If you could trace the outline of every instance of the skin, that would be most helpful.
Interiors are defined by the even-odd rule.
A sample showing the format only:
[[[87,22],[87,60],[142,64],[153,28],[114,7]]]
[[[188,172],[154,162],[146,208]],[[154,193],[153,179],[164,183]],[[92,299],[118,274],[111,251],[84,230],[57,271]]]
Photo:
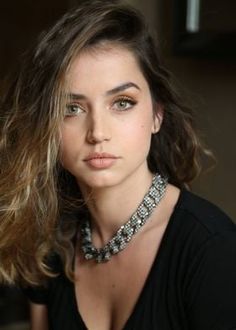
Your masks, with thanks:
[[[159,131],[162,119],[162,111],[160,105],[155,105],[155,116],[153,102],[148,85],[132,53],[123,47],[108,44],[85,51],[77,57],[68,74],[69,92],[73,97],[67,108],[64,122],[61,131],[62,136],[61,157],[63,166],[76,177],[79,186],[85,198],[92,192],[93,197],[90,201],[89,207],[94,219],[95,239],[98,244],[102,244],[113,234],[115,229],[120,227],[122,221],[131,215],[131,210],[135,209],[150,185],[152,177],[147,165],[147,156],[149,151],[152,134]],[[112,165],[101,169],[91,167],[85,160],[88,155],[94,152],[106,152],[117,157]],[[124,212],[116,207],[119,199],[124,206]],[[128,201],[124,201],[124,195],[131,196]]]
[[[68,75],[70,93],[74,95],[73,100],[68,105],[67,113],[62,130],[62,165],[71,172],[77,179],[79,185],[87,186],[96,189],[109,187],[121,184],[138,170],[140,175],[148,171],[146,158],[150,148],[151,134],[156,132],[160,129],[161,117],[160,111],[153,119],[153,104],[148,85],[138,67],[136,60],[128,50],[119,47],[111,48],[105,48],[85,51],[76,59]],[[99,170],[90,167],[83,161],[90,152],[107,152],[119,157],[112,167]]]
[[[148,85],[133,54],[121,45],[107,44],[83,51],[75,60],[68,73],[69,94],[71,98],[68,103],[65,112],[65,117],[61,130],[61,161],[63,166],[74,175],[91,214],[92,237],[94,245],[99,248],[104,245],[129,218],[136,209],[151,184],[152,176],[147,165],[147,157],[150,147],[151,136],[160,130],[163,114],[161,106],[153,103]],[[168,185],[165,195],[145,225],[133,238],[124,250],[112,258],[108,263],[98,264],[94,261],[86,261],[81,252],[80,241],[77,242],[74,268],[75,272],[75,295],[78,309],[88,329],[93,330],[119,330],[123,328],[129,317],[139,297],[157,253],[167,225],[179,196],[179,191],[176,187]],[[93,152],[112,154],[116,159],[98,159],[86,161]],[[47,312],[46,307],[42,306],[34,314],[34,319],[44,319]],[[46,329],[46,324],[42,324],[41,328],[31,328],[35,330]]]
[[[31,324],[31,330],[49,330],[47,318],[47,307],[44,305],[30,303]]]

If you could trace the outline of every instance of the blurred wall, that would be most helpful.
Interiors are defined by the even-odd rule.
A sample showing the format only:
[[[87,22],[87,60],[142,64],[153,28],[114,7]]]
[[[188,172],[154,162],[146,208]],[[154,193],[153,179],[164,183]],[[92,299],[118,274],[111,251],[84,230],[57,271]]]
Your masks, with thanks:
[[[217,164],[214,170],[202,176],[194,183],[193,187],[194,191],[218,205],[222,208],[236,221],[236,58],[220,59],[212,58],[208,59],[186,56],[175,56],[172,51],[173,39],[173,0],[127,0],[127,2],[133,5],[142,11],[148,19],[152,28],[157,34],[158,39],[163,61],[167,67],[174,75],[179,87],[183,92],[187,99],[189,104],[193,106],[197,113],[197,122],[205,141],[209,147],[214,153],[217,159]]]
[[[218,163],[214,171],[198,180],[194,186],[196,191],[208,198],[222,207],[236,220],[236,177],[235,173],[236,165],[236,149],[234,143],[236,136],[236,59],[225,60],[215,59],[200,59],[192,57],[180,57],[174,56],[172,50],[173,0],[126,0],[143,11],[148,19],[153,30],[157,33],[163,59],[166,65],[173,73],[187,96],[197,110],[199,123],[206,141],[217,157]],[[0,8],[0,87],[2,79],[16,62],[19,55],[36,37],[40,31],[52,23],[66,10],[79,1],[73,0],[42,0],[36,3],[30,0],[10,1],[1,1]]]
[[[218,161],[216,168],[210,173],[199,178],[194,185],[194,190],[198,193],[222,207],[232,218],[236,219],[236,177],[235,173],[236,165],[236,150],[234,143],[236,136],[236,59],[225,60],[221,59],[200,59],[196,57],[180,57],[174,56],[172,51],[173,33],[173,0],[123,0],[141,10],[147,18],[153,31],[157,36],[163,60],[168,69],[173,73],[182,91],[197,111],[197,119],[205,141],[215,154]],[[77,0],[43,0],[36,2],[29,0],[14,1],[8,2],[2,0],[0,6],[0,88],[2,78],[17,62],[22,51],[27,48],[36,37],[40,31],[52,24],[65,10],[81,1]]]
[[[179,86],[197,111],[199,124],[206,142],[215,153],[218,160],[218,164],[214,171],[198,179],[194,186],[194,190],[198,193],[222,207],[232,218],[236,219],[236,177],[235,173],[236,167],[236,150],[235,146],[236,134],[236,60],[197,59],[193,57],[177,57],[172,54],[173,0],[125,0],[142,11],[148,19],[153,31],[157,34],[164,63],[175,76]],[[39,32],[50,25],[63,13],[80,0],[42,0],[38,1],[26,0],[15,0],[7,1],[1,0],[0,7],[0,89],[2,79],[12,68],[20,62],[19,57],[23,50],[27,48],[35,39]],[[7,313],[1,314],[0,323],[13,321],[13,312],[12,305],[16,306],[13,300],[17,298],[15,293],[10,300],[9,290],[4,301],[0,299],[0,311],[11,311],[8,320]],[[0,293],[7,288],[0,288]],[[25,317],[23,311],[21,317]],[[4,294],[0,294],[1,299]]]
[[[69,8],[73,0],[42,0],[38,1],[26,0],[19,0],[21,1],[13,0],[9,1],[5,0],[1,0],[0,3],[0,80],[10,71],[12,66],[16,65],[17,60],[19,59],[19,55],[34,41],[35,41],[38,35],[41,31],[49,26],[62,14]]]

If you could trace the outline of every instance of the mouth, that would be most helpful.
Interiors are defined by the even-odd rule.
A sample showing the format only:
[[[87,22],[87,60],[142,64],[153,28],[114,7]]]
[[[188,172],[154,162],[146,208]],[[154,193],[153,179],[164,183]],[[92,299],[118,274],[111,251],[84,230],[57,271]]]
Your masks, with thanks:
[[[116,156],[112,154],[106,153],[90,153],[84,160],[89,166],[95,169],[105,169],[111,167],[116,161],[119,157]]]
[[[119,158],[114,155],[107,153],[100,153],[94,152],[96,153],[90,153],[84,160],[84,161],[88,161],[94,159],[115,159]]]

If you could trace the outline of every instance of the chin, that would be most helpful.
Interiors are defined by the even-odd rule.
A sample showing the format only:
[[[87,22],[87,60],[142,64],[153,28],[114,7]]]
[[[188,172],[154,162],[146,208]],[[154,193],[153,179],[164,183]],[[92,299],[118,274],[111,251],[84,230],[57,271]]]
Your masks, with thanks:
[[[82,175],[84,176],[77,177],[77,181],[79,185],[81,184],[93,189],[99,189],[111,187],[119,183],[119,181],[118,177],[113,174],[115,173],[109,173],[106,171],[98,171],[94,173],[89,173],[86,175]]]

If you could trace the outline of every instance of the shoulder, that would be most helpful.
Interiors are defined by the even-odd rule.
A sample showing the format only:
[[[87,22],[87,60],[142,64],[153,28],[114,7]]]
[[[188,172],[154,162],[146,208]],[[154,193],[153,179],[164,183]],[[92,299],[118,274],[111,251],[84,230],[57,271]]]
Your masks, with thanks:
[[[184,189],[181,193],[170,222],[167,238],[168,238],[168,252],[172,259],[176,258],[177,271],[181,271],[187,283],[193,281],[193,279],[201,281],[209,275],[209,283],[214,276],[219,276],[219,282],[226,277],[222,274],[232,274],[232,282],[236,285],[236,226],[232,220],[219,208],[210,202]]]
[[[47,265],[50,270],[54,275],[53,277],[45,277],[44,280],[42,284],[34,285],[30,285],[26,287],[23,287],[22,290],[24,293],[32,303],[37,304],[48,304],[48,303],[51,293],[52,290],[55,290],[55,286],[59,287],[58,286],[58,282],[64,277],[62,261],[59,255],[55,253],[51,253],[48,257],[46,261]]]
[[[185,257],[192,258],[200,251],[206,251],[211,245],[211,249],[215,248],[220,249],[225,245],[226,249],[234,249],[236,252],[236,226],[232,220],[218,207],[212,203],[186,190],[182,190],[178,201],[172,214],[167,230],[166,237],[170,251],[174,251],[178,258],[184,254]]]
[[[236,281],[236,226],[230,218],[219,208],[210,202],[188,191],[182,191],[176,207],[174,220],[175,224],[172,237],[175,237],[175,245],[177,252],[174,252],[177,257],[176,272],[181,274],[182,291],[186,305],[186,310],[191,328],[202,329],[216,329],[220,323],[219,329],[232,329],[236,326],[235,305]]]
[[[231,231],[236,233],[236,226],[233,221],[229,218],[227,214],[218,207],[212,203],[203,198],[198,196],[191,192],[186,190],[182,190],[176,208],[177,213],[180,213],[186,220],[190,224],[197,226],[210,235],[219,234],[223,232]]]

